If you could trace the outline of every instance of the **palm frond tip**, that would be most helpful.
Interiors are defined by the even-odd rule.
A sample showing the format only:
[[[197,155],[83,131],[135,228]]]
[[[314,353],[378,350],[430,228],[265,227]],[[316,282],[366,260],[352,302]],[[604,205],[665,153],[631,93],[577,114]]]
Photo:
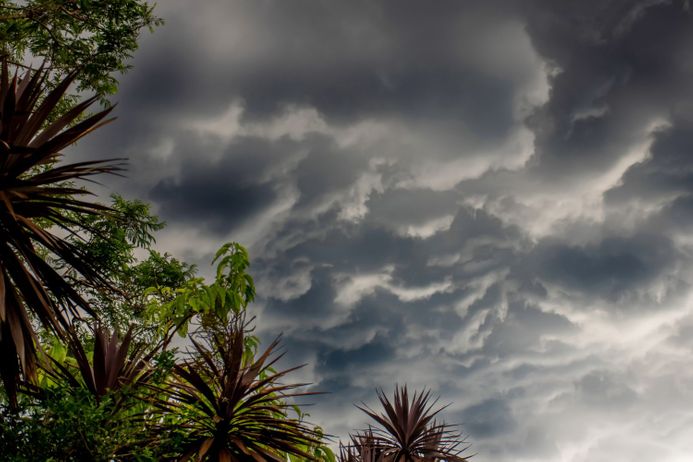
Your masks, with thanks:
[[[285,462],[287,454],[310,460],[315,459],[307,452],[307,448],[321,444],[321,434],[299,418],[290,417],[290,400],[315,393],[297,391],[303,384],[286,384],[279,381],[295,368],[276,372],[272,367],[281,356],[273,353],[279,343],[279,338],[271,343],[263,353],[253,358],[245,355],[246,324],[241,316],[224,329],[209,334],[204,339],[193,341],[194,359],[175,366],[174,371],[177,378],[170,386],[168,397],[157,404],[161,409],[186,416],[184,422],[187,444],[181,459],[209,460],[213,461],[248,460]]]
[[[460,455],[469,447],[460,434],[455,430],[456,426],[435,422],[435,418],[446,406],[435,408],[437,400],[432,398],[430,391],[415,392],[411,398],[407,386],[396,386],[392,402],[379,388],[376,394],[384,412],[377,412],[365,405],[356,406],[376,422],[376,426],[351,435],[351,442],[340,450],[341,462],[432,462],[437,461],[466,462],[468,459]]]

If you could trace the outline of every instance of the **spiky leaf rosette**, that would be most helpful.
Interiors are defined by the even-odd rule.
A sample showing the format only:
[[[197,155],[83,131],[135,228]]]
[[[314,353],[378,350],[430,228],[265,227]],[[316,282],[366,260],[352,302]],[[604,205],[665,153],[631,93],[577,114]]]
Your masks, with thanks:
[[[87,354],[76,335],[72,332],[73,340],[70,345],[75,360],[76,368],[49,356],[51,363],[46,369],[48,376],[58,382],[63,383],[73,388],[85,388],[98,402],[109,393],[116,392],[124,388],[141,390],[147,387],[155,370],[150,365],[152,358],[160,351],[161,343],[147,349],[144,344],[136,344],[131,349],[132,335],[132,328],[127,331],[122,341],[116,333],[110,333],[102,328],[97,328],[94,333],[94,346],[92,355]],[[120,406],[120,401],[116,399],[114,405],[115,411]]]
[[[464,462],[468,460],[460,455],[468,446],[453,426],[435,423],[434,417],[445,407],[434,409],[437,400],[432,401],[430,391],[414,392],[411,400],[406,385],[402,387],[396,386],[393,401],[388,398],[381,389],[376,391],[384,412],[379,413],[366,406],[356,406],[377,422],[377,426],[351,436],[351,445],[342,451],[342,461],[347,462],[373,462],[377,461],[396,462],[428,462],[439,461]]]
[[[281,356],[272,354],[278,344],[278,338],[256,359],[244,355],[245,346],[246,324],[241,316],[231,322],[227,328],[208,334],[203,341],[193,340],[195,359],[175,366],[177,381],[171,384],[173,390],[168,397],[157,404],[165,410],[183,416],[174,430],[184,433],[185,445],[179,460],[218,461],[270,461],[285,462],[287,453],[310,461],[316,458],[302,449],[322,443],[319,434],[305,422],[288,416],[291,406],[286,400],[313,393],[296,391],[305,384],[284,384],[279,381],[295,368],[277,372],[271,368]]]
[[[17,384],[20,377],[31,378],[35,375],[38,347],[32,317],[64,339],[70,316],[79,314],[79,309],[93,315],[88,304],[67,281],[64,274],[46,262],[48,257],[60,262],[64,269],[78,274],[95,285],[107,283],[99,271],[98,262],[84,258],[78,248],[55,233],[55,228],[70,233],[85,231],[75,216],[108,214],[109,208],[85,200],[86,190],[74,186],[74,180],[87,179],[97,174],[117,172],[121,167],[112,161],[100,161],[60,164],[62,150],[105,123],[110,108],[77,122],[80,115],[94,102],[92,98],[74,106],[51,122],[49,117],[78,73],[73,72],[51,91],[46,91],[46,73],[40,70],[11,78],[7,63],[3,60],[0,75],[0,371],[10,403],[15,401]]]
[[[339,452],[339,462],[377,462],[381,459],[379,459],[386,447],[382,446],[378,438],[373,433],[372,429],[367,430],[350,435],[351,444],[345,445],[340,443]]]

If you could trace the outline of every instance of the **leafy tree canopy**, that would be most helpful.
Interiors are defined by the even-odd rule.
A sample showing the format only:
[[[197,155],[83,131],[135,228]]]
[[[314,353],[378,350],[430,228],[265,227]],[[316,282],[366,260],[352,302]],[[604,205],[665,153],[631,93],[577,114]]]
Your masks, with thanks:
[[[0,52],[18,65],[35,67],[43,63],[50,72],[53,82],[57,82],[66,75],[78,69],[77,91],[95,94],[104,101],[106,96],[116,93],[118,87],[117,74],[126,72],[131,66],[128,61],[138,46],[138,39],[143,29],[152,30],[164,22],[153,13],[155,5],[144,0],[0,0]]]

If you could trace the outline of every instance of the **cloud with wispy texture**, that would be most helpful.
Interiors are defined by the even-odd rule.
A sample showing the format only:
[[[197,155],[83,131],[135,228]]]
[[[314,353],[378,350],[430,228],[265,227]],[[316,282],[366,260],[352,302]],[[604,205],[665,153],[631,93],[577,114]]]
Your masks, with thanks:
[[[367,422],[352,402],[375,403],[375,386],[391,390],[396,382],[433,389],[447,403],[446,420],[464,425],[478,462],[686,461],[693,452],[693,308],[691,296],[693,256],[693,10],[684,0],[381,1],[253,0],[190,2],[171,0],[157,6],[167,25],[145,38],[117,97],[120,120],[78,147],[79,156],[129,156],[130,175],[109,185],[115,190],[150,201],[168,225],[158,246],[205,267],[215,249],[226,240],[237,240],[250,248],[259,298],[253,309],[263,338],[284,332],[287,364],[308,363],[299,375],[330,394],[316,398],[310,418],[339,437]]]

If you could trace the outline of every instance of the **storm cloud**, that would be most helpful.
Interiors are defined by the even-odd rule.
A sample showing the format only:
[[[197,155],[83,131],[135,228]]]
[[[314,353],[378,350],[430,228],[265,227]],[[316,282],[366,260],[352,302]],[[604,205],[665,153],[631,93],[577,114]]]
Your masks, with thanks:
[[[374,404],[376,386],[390,392],[396,383],[431,389],[450,405],[444,414],[470,436],[476,461],[556,462],[655,460],[681,462],[693,452],[693,380],[692,248],[693,202],[693,15],[688,1],[669,0],[378,1],[256,0],[188,2],[169,0],[156,7],[168,24],[145,37],[117,96],[119,121],[77,146],[75,156],[130,157],[130,175],[109,185],[116,191],[151,201],[167,225],[158,246],[208,269],[209,256],[227,239],[249,246],[259,299],[251,309],[264,339],[283,331],[287,365],[308,363],[296,376],[331,394],[317,397],[310,418],[337,437],[364,426],[367,420],[351,403]]]

